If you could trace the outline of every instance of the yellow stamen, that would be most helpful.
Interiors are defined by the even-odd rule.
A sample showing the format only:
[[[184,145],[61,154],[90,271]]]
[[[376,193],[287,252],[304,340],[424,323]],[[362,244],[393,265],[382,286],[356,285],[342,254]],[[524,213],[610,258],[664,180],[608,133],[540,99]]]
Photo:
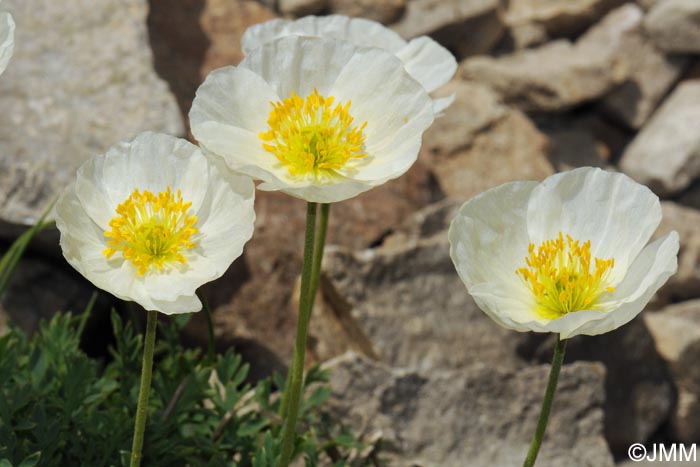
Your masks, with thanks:
[[[548,319],[554,319],[573,311],[601,309],[596,302],[604,292],[613,293],[615,289],[608,284],[610,272],[614,266],[614,258],[606,259],[594,258],[591,263],[590,241],[581,242],[568,235],[566,237],[560,232],[557,238],[544,241],[537,248],[533,243],[529,243],[529,256],[525,258],[527,266],[517,269],[516,273],[521,277],[533,293],[537,304],[537,314]]]
[[[137,189],[122,203],[116,209],[117,215],[108,223],[112,230],[104,232],[109,247],[103,250],[104,256],[110,259],[118,252],[135,266],[139,275],[143,275],[154,267],[159,270],[176,263],[185,264],[187,261],[183,252],[196,246],[191,237],[199,231],[194,225],[197,220],[197,216],[191,216],[187,212],[193,203],[183,201],[180,190],[175,195],[168,186],[166,190],[155,195],[145,189],[142,193]]]
[[[317,178],[336,175],[336,171],[344,167],[350,159],[367,157],[364,148],[366,122],[359,126],[353,126],[353,118],[349,112],[351,101],[334,105],[334,96],[324,97],[315,90],[304,99],[292,92],[290,97],[278,102],[271,102],[272,108],[268,119],[269,131],[259,133],[259,137],[263,142],[263,148],[274,155],[280,162],[286,166],[292,176],[305,176],[311,174]]]

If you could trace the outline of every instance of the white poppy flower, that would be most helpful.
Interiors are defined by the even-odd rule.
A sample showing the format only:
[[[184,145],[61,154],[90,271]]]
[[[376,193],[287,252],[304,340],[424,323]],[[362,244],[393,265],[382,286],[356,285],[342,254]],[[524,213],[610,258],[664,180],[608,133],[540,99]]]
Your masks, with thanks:
[[[6,12],[0,11],[0,75],[4,72],[12,55],[14,47],[14,38],[15,24],[11,15]]]
[[[64,256],[71,265],[96,286],[111,293],[121,299],[135,301],[148,310],[156,310],[167,314],[195,312],[201,309],[201,304],[195,294],[198,287],[221,276],[242,252],[243,246],[252,235],[255,216],[253,208],[254,185],[248,177],[232,174],[214,164],[195,146],[184,140],[170,136],[146,132],[139,135],[132,142],[115,145],[104,155],[93,157],[79,168],[76,182],[67,189],[56,204],[56,223],[61,235],[60,241]]]
[[[646,187],[635,182],[625,175],[592,168],[582,168],[550,176],[542,182],[517,182],[505,184],[482,193],[464,204],[450,226],[449,237],[452,258],[460,277],[481,309],[495,321],[505,327],[519,331],[555,332],[566,338],[581,334],[596,335],[611,331],[628,322],[641,312],[652,296],[677,269],[678,234],[673,232],[646,245],[662,219],[659,199]]]
[[[225,67],[212,72],[198,90],[190,114],[191,130],[203,149],[223,158],[231,169],[264,181],[258,188],[265,190],[280,190],[306,201],[328,203],[347,199],[405,173],[417,159],[423,133],[433,121],[431,100],[420,84],[408,75],[400,61],[390,53],[377,48],[357,48],[348,42],[314,37],[295,37],[277,39],[248,54],[238,67]]]
[[[377,22],[362,18],[352,18],[340,15],[319,16],[308,16],[295,20],[275,19],[249,27],[245,32],[241,41],[242,50],[246,55],[261,46],[278,38],[291,35],[325,37],[347,41],[359,47],[376,47],[384,49],[398,57],[403,62],[408,73],[422,85],[429,94],[450,81],[457,69],[457,63],[454,57],[449,51],[428,36],[421,36],[408,42],[400,37],[397,33]],[[448,107],[454,100],[454,94],[448,97],[434,99],[434,113],[438,114]]]

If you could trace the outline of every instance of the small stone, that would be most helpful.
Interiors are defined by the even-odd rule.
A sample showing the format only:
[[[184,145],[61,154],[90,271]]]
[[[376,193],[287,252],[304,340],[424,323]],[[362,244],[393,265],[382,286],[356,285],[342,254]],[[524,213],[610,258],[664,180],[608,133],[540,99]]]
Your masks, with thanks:
[[[678,440],[688,443],[696,442],[700,437],[700,370],[697,364],[700,359],[700,300],[693,300],[669,306],[657,312],[647,313],[643,315],[655,342],[657,351],[669,366],[673,378],[674,384],[678,391],[678,401],[671,421],[674,433]]]
[[[437,41],[455,52],[457,56],[461,58],[472,55],[485,53],[492,49],[502,36],[505,30],[500,13],[500,0],[409,0],[404,15],[392,28],[406,39],[410,39],[423,35],[429,35]]]
[[[333,418],[340,420],[355,433],[362,432],[370,439],[382,438],[380,457],[387,457],[391,465],[403,466],[484,467],[520,465],[526,455],[537,419],[549,371],[549,364],[515,371],[493,363],[476,363],[466,368],[428,373],[412,370],[390,368],[352,353],[348,353],[329,362],[333,392],[327,406]],[[537,463],[546,466],[589,467],[612,467],[614,463],[602,433],[603,416],[602,412],[604,369],[599,363],[580,363],[563,366],[549,424]]]
[[[372,0],[329,0],[329,6],[332,13],[344,15],[352,17],[360,17],[379,22],[383,24],[389,24],[394,22],[400,18],[406,6],[406,0],[384,0],[380,1]]]
[[[625,79],[627,75],[627,68],[608,49],[580,44],[573,45],[564,39],[548,43],[540,48],[523,50],[497,58],[487,57],[476,57],[465,60],[461,63],[461,74],[465,79],[479,81],[492,87],[508,102],[526,111],[543,112],[560,112],[604,95]]]
[[[647,33],[655,44],[662,50],[673,53],[700,54],[700,3],[696,0],[663,0],[655,3],[644,20],[644,26]]]
[[[700,119],[700,79],[683,81],[664,102],[638,134],[625,151],[619,164],[623,171],[639,182],[647,185],[660,195],[664,196],[678,193],[690,185],[700,174],[700,134],[697,130],[697,123]]]
[[[601,103],[603,110],[609,115],[632,129],[638,129],[647,121],[662,99],[681,75],[687,61],[681,57],[669,57],[659,51],[653,43],[647,38],[642,29],[643,11],[633,4],[626,4],[610,13],[581,38],[580,43],[590,43],[591,47],[607,48],[613,51],[618,60],[626,64],[629,74],[624,82],[605,96]]]
[[[448,156],[469,147],[479,133],[506,116],[508,109],[500,100],[499,96],[486,85],[456,78],[438,91],[441,96],[455,94],[455,101],[445,110],[443,115],[435,120],[431,126],[425,133],[423,139],[423,149],[437,156]]]
[[[557,37],[565,36],[570,37],[578,34],[605,14],[609,10],[621,4],[623,0],[511,0],[505,16],[506,22],[511,28],[525,24],[532,24],[541,25],[548,34]]]
[[[287,15],[297,17],[308,15],[312,15],[320,12],[327,7],[327,0],[278,0],[278,8],[283,15]]]

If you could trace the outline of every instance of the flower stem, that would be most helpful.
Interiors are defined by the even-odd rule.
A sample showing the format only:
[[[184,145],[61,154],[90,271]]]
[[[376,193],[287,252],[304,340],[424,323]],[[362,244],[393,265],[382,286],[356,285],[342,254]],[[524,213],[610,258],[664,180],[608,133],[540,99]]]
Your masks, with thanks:
[[[548,383],[542,405],[540,414],[535,433],[532,440],[526,459],[523,465],[525,467],[534,467],[547,425],[558,381],[558,379],[565,353],[567,341],[558,337],[554,352]]]
[[[201,303],[206,314],[208,329],[208,344],[207,361],[210,363],[214,363],[215,357],[215,332],[212,312],[203,294],[200,290],[197,290],[196,294],[200,300]]]
[[[311,308],[308,317],[309,321],[313,310],[313,304],[318,288],[320,277],[320,272],[323,256],[329,216],[330,204],[325,203],[321,205],[321,214],[320,223],[316,231],[313,258],[312,262],[311,291]],[[289,398],[288,396],[290,391],[285,390],[281,402],[279,412],[280,417],[284,419],[288,408]],[[286,378],[285,388],[290,388],[293,371],[291,367]]]
[[[314,274],[314,269],[320,266],[320,259],[316,260],[316,250],[318,245],[315,241],[317,204],[309,202],[307,206],[307,214],[302,274],[296,339],[293,359],[290,369],[291,374],[288,378],[283,397],[281,410],[284,414],[285,421],[283,427],[281,452],[279,466],[285,467],[289,465],[294,449],[296,430],[296,425],[301,399],[306,341],[309,321],[313,305],[313,289],[314,277],[318,275],[318,270]],[[327,218],[327,209],[321,212],[326,212]],[[325,238],[325,228],[323,234]]]
[[[151,382],[155,339],[156,334],[157,316],[157,312],[152,310],[147,313],[147,321],[144,348],[141,379],[137,409],[134,427],[134,434],[131,455],[130,467],[137,467],[141,464],[142,452]]]

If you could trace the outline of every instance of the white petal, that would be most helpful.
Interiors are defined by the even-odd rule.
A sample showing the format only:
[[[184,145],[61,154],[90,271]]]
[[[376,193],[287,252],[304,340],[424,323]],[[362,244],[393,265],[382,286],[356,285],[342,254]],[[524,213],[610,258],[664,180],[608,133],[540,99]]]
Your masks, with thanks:
[[[453,94],[447,97],[433,99],[433,111],[436,117],[442,116],[443,111],[447,108],[454,102],[456,98],[456,94]]]
[[[196,139],[206,145],[207,141],[199,135],[199,128],[203,123],[213,122],[246,130],[256,134],[267,129],[267,120],[272,109],[270,102],[278,102],[280,98],[269,84],[260,76],[246,68],[238,67],[225,67],[213,71],[206,78],[204,82],[197,90],[189,115],[192,132]]]
[[[597,335],[611,331],[627,323],[641,312],[655,293],[677,270],[677,255],[679,247],[679,240],[677,232],[672,232],[646,246],[630,266],[626,277],[615,292],[615,296],[621,295],[626,298],[618,302],[620,307],[613,311],[605,313],[598,312],[603,318],[583,323],[579,326],[572,326],[560,331],[563,338],[570,337],[581,334],[586,335]]]
[[[302,97],[307,97],[316,87],[320,94],[327,96],[334,82],[347,63],[353,56],[356,49],[351,43],[337,40],[314,37],[288,36],[275,40],[255,49],[241,61],[240,67],[249,69],[263,78],[272,88],[277,95],[283,98],[290,97],[292,91]],[[268,113],[271,107],[267,107]]]
[[[516,182],[505,184],[487,191],[466,202],[452,221],[449,229],[450,255],[460,277],[481,308],[493,319],[503,326],[520,331],[530,329],[520,324],[541,319],[535,314],[534,297],[516,274],[517,268],[522,266],[528,251],[528,242],[526,220],[528,199],[538,182]]]
[[[274,155],[264,150],[260,138],[255,134],[249,131],[215,122],[207,122],[197,126],[197,137],[206,152],[221,157],[231,169],[257,179],[283,186],[305,186],[306,182],[302,179],[294,178],[290,176],[288,168],[279,162]]]
[[[416,159],[420,145],[423,131],[429,127],[433,120],[432,101],[422,87],[406,73],[401,62],[392,55],[379,49],[359,49],[343,69],[333,87],[331,94],[340,102],[352,101],[349,111],[356,125],[367,123],[364,133],[366,137],[365,147],[369,157],[364,159],[355,159],[340,172],[349,178],[364,181],[382,181],[397,177],[406,171]]]
[[[208,177],[207,163],[199,148],[182,139],[167,135],[146,132],[137,136],[133,141],[113,146],[104,157],[101,174],[95,174],[96,185],[102,186],[108,197],[113,208],[127,199],[135,189],[152,191],[153,194],[165,191],[169,186],[173,191],[181,190],[183,200],[192,203],[192,210],[197,211],[205,195]],[[96,163],[95,168],[100,166]]]
[[[6,12],[0,12],[0,75],[4,72],[13,53],[14,47],[14,38],[15,24],[11,15]]]
[[[544,240],[555,238],[560,231],[580,241],[591,240],[591,255],[602,259],[615,258],[615,264],[610,276],[612,285],[616,285],[624,276],[630,264],[645,245],[661,220],[661,210],[658,198],[646,187],[635,182],[625,175],[587,167],[557,174],[549,177],[533,191],[528,208],[528,230],[531,242],[538,246]]]
[[[281,186],[268,183],[264,183],[258,186],[258,189],[265,191],[273,191],[280,190],[294,197],[302,199],[310,202],[329,203],[342,201],[351,198],[371,189],[373,185],[355,181],[348,180],[330,185],[311,185],[301,188],[297,188]]]
[[[454,57],[449,51],[432,39],[426,36],[422,36],[412,40],[403,48],[397,52],[397,56],[401,59],[408,73],[415,79],[430,93],[450,81],[457,69],[457,63]]]
[[[319,16],[308,16],[295,20],[276,19],[252,26],[246,30],[242,38],[241,43],[244,54],[249,54],[255,49],[278,38],[291,35],[304,36],[326,37],[348,41],[357,46],[377,47],[385,49],[395,53],[402,49],[407,43],[398,34],[377,22],[361,18],[351,18],[340,15]]]
[[[193,295],[194,296],[184,296],[178,297],[178,299],[172,302],[159,300],[153,300],[153,308],[144,307],[144,308],[158,311],[168,315],[197,312],[202,309],[202,305],[197,296]]]

